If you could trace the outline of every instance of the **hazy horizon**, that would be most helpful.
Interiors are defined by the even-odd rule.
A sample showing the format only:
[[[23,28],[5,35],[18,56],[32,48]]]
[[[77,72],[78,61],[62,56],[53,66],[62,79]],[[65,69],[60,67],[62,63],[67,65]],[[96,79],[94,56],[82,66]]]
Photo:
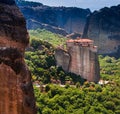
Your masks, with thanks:
[[[39,2],[45,5],[54,6],[63,6],[70,7],[74,7],[85,8],[83,9],[89,8],[91,11],[98,10],[104,7],[116,6],[116,5],[120,4],[120,0],[99,0],[101,1],[95,0],[86,0],[88,1],[84,0],[70,0],[68,3],[68,0],[27,0],[25,1],[30,1]]]

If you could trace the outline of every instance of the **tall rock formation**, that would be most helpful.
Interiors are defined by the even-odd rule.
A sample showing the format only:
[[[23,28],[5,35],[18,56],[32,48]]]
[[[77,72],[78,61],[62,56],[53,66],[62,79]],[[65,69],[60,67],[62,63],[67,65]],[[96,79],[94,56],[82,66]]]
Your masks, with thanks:
[[[73,40],[71,39],[66,42],[67,45],[66,46],[67,50],[66,51],[62,49],[59,47],[55,52],[55,56],[57,64],[57,65],[62,67],[65,71],[74,73],[81,76],[83,78],[89,80],[87,81],[98,82],[100,78],[100,71],[98,58],[97,51],[97,47],[93,45],[93,41],[88,39],[81,39]]]
[[[40,3],[30,2],[24,1],[18,2],[17,0],[17,3],[19,7],[23,13],[26,18],[27,22],[27,25],[28,29],[35,29],[41,27],[40,24],[41,23],[46,24],[60,28],[64,29],[67,33],[78,32],[83,32],[83,29],[85,25],[86,21],[86,16],[90,14],[90,10],[88,9],[84,9],[72,7],[52,7],[46,6]]]
[[[61,48],[57,48],[55,52],[55,57],[57,64],[57,66],[61,67],[62,65],[62,67],[65,71],[69,71],[70,57],[69,53],[63,49]]]
[[[35,103],[34,95],[33,91],[33,87],[32,85],[30,72],[27,67],[24,60],[24,55],[25,47],[28,45],[29,41],[29,37],[26,28],[26,24],[23,16],[20,12],[18,8],[19,7],[16,7],[14,0],[0,0],[0,114],[36,114]]]
[[[104,7],[106,8],[101,9],[100,11],[96,11],[94,12],[88,17],[86,25],[84,30],[83,37],[86,38],[86,37],[90,38],[95,41],[95,44],[98,45],[99,49],[99,53],[102,54],[113,55],[117,57],[120,57],[120,5],[116,6],[114,6],[110,8]]]

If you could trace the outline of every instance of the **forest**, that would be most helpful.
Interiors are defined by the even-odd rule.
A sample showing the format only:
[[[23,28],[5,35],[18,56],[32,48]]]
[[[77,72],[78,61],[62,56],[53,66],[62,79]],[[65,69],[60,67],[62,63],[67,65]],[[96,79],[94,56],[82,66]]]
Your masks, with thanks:
[[[56,47],[61,44],[64,44],[66,39],[63,36],[56,34],[50,32],[45,30],[38,29],[36,30],[30,30],[29,32],[31,40],[30,42],[30,46],[26,49],[25,56],[25,60],[28,65],[30,70],[31,70],[32,78],[34,84],[34,88],[38,113],[39,114],[120,114],[120,62],[120,58],[118,59],[112,57],[99,55],[100,68],[101,80],[103,80],[102,84],[99,83],[89,82],[74,74],[65,72],[64,71],[61,67],[57,67],[56,64],[54,56],[54,52]]]

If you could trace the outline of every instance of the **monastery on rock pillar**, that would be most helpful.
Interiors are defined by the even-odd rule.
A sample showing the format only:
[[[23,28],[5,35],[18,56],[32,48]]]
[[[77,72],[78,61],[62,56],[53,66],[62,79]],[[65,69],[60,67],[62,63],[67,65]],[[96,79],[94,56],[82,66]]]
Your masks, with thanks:
[[[94,41],[89,39],[78,39],[72,40],[74,39],[70,39],[66,41],[66,50],[62,49],[63,48],[58,47],[55,52],[55,56],[57,64],[57,66],[61,66],[65,71],[74,73],[81,76],[82,78],[86,79],[91,82],[98,82],[100,78],[100,71],[98,57],[97,50],[97,46],[94,46]]]

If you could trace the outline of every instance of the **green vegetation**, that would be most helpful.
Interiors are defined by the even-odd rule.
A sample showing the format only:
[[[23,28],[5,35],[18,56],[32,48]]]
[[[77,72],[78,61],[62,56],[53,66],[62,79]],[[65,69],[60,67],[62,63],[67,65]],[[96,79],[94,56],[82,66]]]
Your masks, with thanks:
[[[104,58],[101,54],[99,57],[101,72],[101,78],[105,80],[118,81],[120,82],[120,57],[119,59],[115,59],[114,57],[105,56]]]
[[[44,89],[44,93],[43,90],[35,87],[35,92],[37,103],[38,110],[38,114],[119,114],[120,112],[120,90],[118,86],[117,88],[115,84],[109,84],[102,86],[98,84],[91,83],[85,82],[82,87],[77,88],[73,87],[69,87],[65,86],[66,87],[61,87],[57,85],[50,85],[48,84]]]
[[[44,41],[48,42],[54,46],[56,46],[64,44],[66,40],[66,38],[61,35],[55,34],[49,31],[42,29],[38,29],[36,30],[29,30],[30,38],[32,39],[36,38],[41,40]]]
[[[40,87],[37,87],[34,85],[35,94],[37,107],[38,107],[38,114],[120,114],[120,59],[116,59],[112,57],[107,56],[103,57],[102,55],[99,56],[100,64],[101,79],[103,80],[107,80],[109,82],[106,84],[101,84],[103,85],[93,83],[93,82],[90,83],[84,80],[78,76],[74,74],[64,72],[61,68],[57,68],[55,62],[54,54],[55,46],[65,43],[65,39],[59,41],[60,37],[59,36],[44,30],[39,30],[35,31],[31,30],[30,32],[31,40],[31,44],[30,48],[26,51],[25,55],[26,61],[29,67],[32,72],[33,81],[40,83]],[[65,84],[63,85],[53,85],[53,83],[56,84]],[[48,40],[50,37],[54,37],[54,39]],[[46,42],[50,40],[50,43]]]
[[[25,52],[25,56],[26,62],[28,65],[32,73],[33,79],[35,81],[39,81],[41,83],[45,84],[53,82],[56,83],[60,83],[64,84],[67,83],[72,84],[76,84],[78,81],[81,85],[84,81],[81,77],[76,75],[72,73],[67,73],[62,70],[62,68],[58,67],[56,67],[56,65],[54,55],[54,50],[55,50],[53,46],[47,42],[46,41],[42,41],[38,39],[32,39],[31,42],[31,47],[28,49],[29,50]]]

